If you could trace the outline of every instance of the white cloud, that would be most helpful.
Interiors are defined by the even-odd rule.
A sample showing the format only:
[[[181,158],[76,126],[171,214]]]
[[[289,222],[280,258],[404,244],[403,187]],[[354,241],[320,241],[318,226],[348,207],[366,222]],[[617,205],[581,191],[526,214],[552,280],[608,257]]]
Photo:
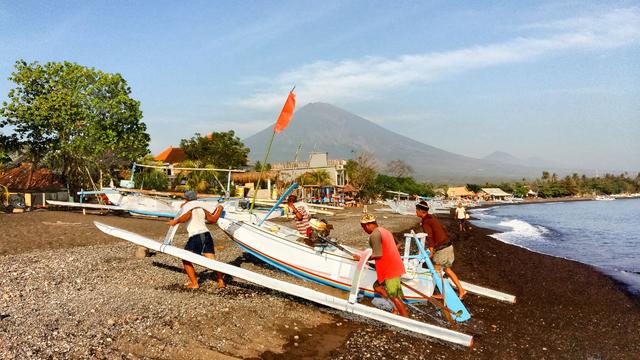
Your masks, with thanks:
[[[445,52],[439,52],[398,56],[397,58],[368,57],[357,59],[348,59],[337,62],[319,61],[296,68],[277,75],[270,85],[259,90],[247,98],[237,101],[240,105],[258,110],[270,110],[281,106],[290,87],[295,82],[300,101],[309,102],[317,101],[356,100],[371,99],[386,91],[414,84],[433,82],[453,74],[480,68],[527,61],[543,56],[565,51],[605,49],[619,47],[637,43],[640,39],[640,8],[635,7],[624,9],[618,9],[596,16],[575,18],[552,22],[532,24],[524,27],[544,34],[521,37],[506,42],[477,46]]]

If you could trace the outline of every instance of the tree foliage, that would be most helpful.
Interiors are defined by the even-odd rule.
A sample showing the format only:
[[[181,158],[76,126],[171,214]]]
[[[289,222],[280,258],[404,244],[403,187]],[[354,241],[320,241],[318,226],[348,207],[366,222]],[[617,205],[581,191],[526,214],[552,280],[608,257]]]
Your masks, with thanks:
[[[371,153],[364,152],[357,155],[356,160],[348,160],[345,168],[349,182],[352,186],[358,190],[358,196],[365,198],[370,198],[375,196],[377,192],[375,181],[377,174],[377,168],[375,160]]]
[[[63,180],[73,188],[82,187],[85,168],[108,170],[116,166],[127,164],[148,153],[149,136],[146,132],[146,126],[141,121],[140,103],[130,97],[131,90],[122,75],[108,73],[69,62],[49,62],[43,65],[35,62],[29,64],[20,59],[15,65],[15,70],[9,78],[15,85],[8,93],[9,101],[2,103],[0,127],[10,126],[12,130],[10,138],[12,147],[18,150],[37,166],[46,160],[48,166],[62,175]]]
[[[435,194],[431,185],[417,182],[411,177],[397,177],[380,174],[376,178],[375,182],[378,191],[382,194],[387,191],[398,191],[407,193],[411,195],[430,196],[434,196]]]
[[[401,160],[392,160],[387,165],[387,172],[392,175],[399,178],[405,178],[410,176],[414,171],[412,167]]]
[[[198,132],[190,139],[181,139],[180,146],[184,151],[187,159],[199,162],[202,164],[211,165],[217,168],[239,168],[247,165],[249,150],[235,134],[233,130],[226,132],[214,132],[207,136],[202,136]]]
[[[254,170],[257,171],[267,171],[271,170],[271,165],[272,164],[268,163],[265,165],[264,165],[259,161],[258,160],[254,166]]]
[[[220,173],[216,171],[207,171],[197,170],[199,171],[181,170],[176,176],[172,185],[175,188],[181,186],[185,189],[189,189],[194,190],[200,193],[215,193],[220,191],[224,192],[225,188],[218,182]],[[180,164],[180,167],[187,168],[210,168],[212,169],[217,168],[212,165],[204,165],[198,161],[186,160]]]
[[[301,185],[310,185],[325,186],[332,185],[332,181],[331,176],[328,171],[323,169],[307,172],[299,176],[296,180]]]

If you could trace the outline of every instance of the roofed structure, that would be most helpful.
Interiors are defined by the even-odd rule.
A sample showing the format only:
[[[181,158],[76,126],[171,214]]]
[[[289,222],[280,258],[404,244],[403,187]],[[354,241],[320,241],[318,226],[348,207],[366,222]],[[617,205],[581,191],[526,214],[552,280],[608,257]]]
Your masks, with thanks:
[[[475,196],[475,193],[467,189],[465,185],[461,187],[452,187],[448,188],[446,193],[449,198],[471,197]]]
[[[186,156],[183,149],[179,148],[174,148],[170,146],[165,150],[159,154],[154,157],[154,160],[158,161],[162,161],[164,163],[173,164],[183,162],[186,158]]]
[[[243,184],[250,183],[256,183],[260,177],[260,172],[252,171],[253,172],[231,173],[231,180],[235,183],[239,183]],[[278,171],[266,171],[262,173],[261,179],[266,182],[268,180],[276,182],[278,175]]]
[[[482,188],[481,191],[485,193],[488,197],[495,199],[503,199],[506,197],[510,197],[513,195],[508,193],[499,188]]]
[[[11,191],[40,191],[53,190],[57,191],[65,188],[65,185],[59,180],[55,174],[48,169],[44,168],[36,169],[35,168],[31,174],[32,164],[30,163],[23,163],[19,166],[1,173],[0,174],[0,184],[4,185]]]

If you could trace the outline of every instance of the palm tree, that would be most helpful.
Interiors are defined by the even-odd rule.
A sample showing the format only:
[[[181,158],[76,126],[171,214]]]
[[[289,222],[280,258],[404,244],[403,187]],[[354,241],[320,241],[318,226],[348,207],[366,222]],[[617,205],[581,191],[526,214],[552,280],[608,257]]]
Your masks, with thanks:
[[[320,169],[315,171],[307,172],[299,176],[297,180],[302,185],[312,185],[323,186],[332,185],[332,181],[331,176],[328,171],[324,170],[325,169]]]

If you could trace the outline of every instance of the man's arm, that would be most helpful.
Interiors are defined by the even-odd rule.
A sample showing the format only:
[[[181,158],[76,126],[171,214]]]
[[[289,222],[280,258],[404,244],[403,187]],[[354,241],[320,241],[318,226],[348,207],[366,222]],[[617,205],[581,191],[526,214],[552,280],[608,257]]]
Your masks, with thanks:
[[[424,222],[422,226],[423,230],[423,231],[427,233],[427,244],[428,250],[430,254],[430,257],[433,257],[434,251],[433,242],[435,241],[434,236],[433,230],[430,224]]]
[[[215,209],[213,213],[211,213],[203,209],[205,212],[205,216],[207,221],[212,224],[216,223],[221,215],[223,209],[223,205],[218,205]]]
[[[303,219],[303,215],[302,214],[293,204],[289,204],[289,207],[292,212],[293,213],[296,220],[298,220],[298,221]]]
[[[173,226],[177,225],[177,224],[186,222],[187,221],[191,218],[191,210],[190,210],[176,219],[173,219],[167,222],[168,225]]]

